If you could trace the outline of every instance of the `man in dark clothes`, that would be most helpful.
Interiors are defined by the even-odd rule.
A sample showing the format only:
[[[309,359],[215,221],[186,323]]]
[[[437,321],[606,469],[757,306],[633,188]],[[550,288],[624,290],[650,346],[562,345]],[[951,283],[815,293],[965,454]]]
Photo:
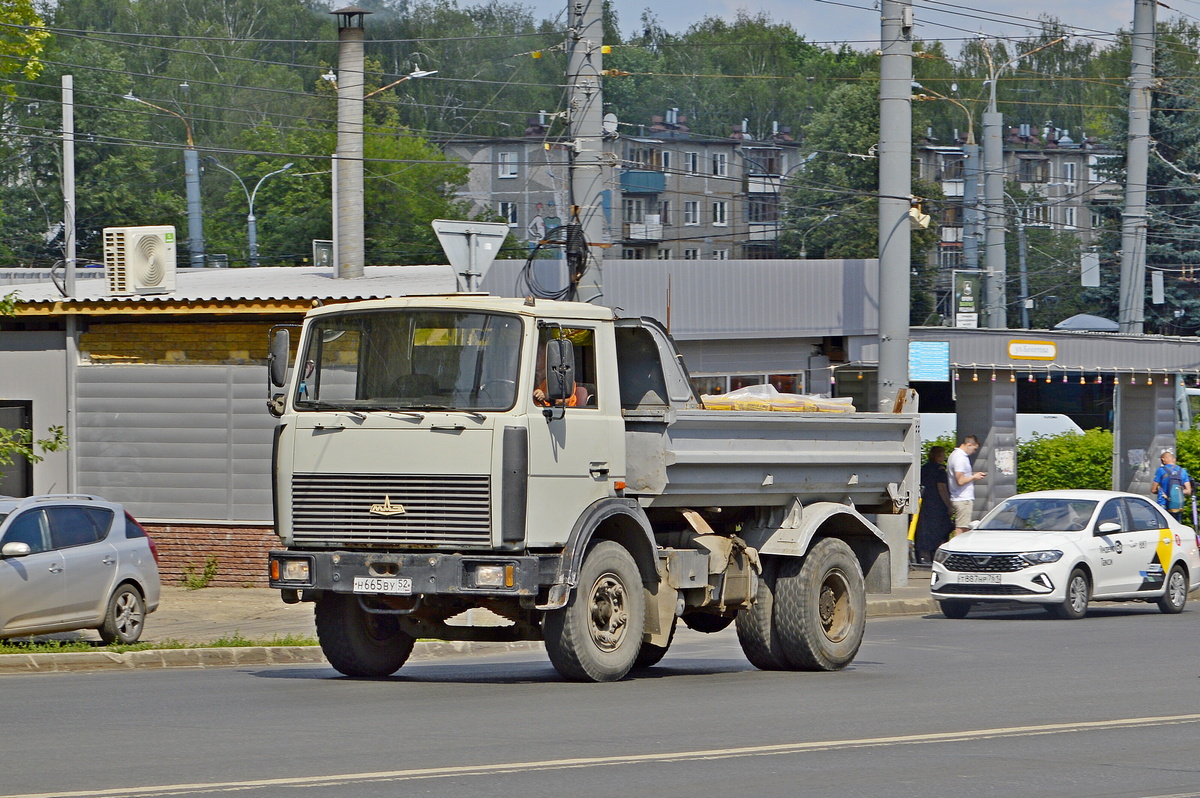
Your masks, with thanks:
[[[939,545],[947,540],[954,527],[951,517],[952,505],[948,489],[947,456],[945,447],[935,446],[929,450],[928,460],[921,469],[921,503],[915,536],[915,547],[918,564],[930,564],[933,552]]]

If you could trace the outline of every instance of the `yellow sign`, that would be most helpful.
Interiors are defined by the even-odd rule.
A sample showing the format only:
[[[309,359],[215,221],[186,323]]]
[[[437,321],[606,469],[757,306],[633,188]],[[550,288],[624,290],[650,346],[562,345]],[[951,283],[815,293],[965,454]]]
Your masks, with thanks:
[[[1011,340],[1008,346],[1008,354],[1011,359],[1024,360],[1034,360],[1051,361],[1055,359],[1057,352],[1056,345],[1052,342],[1021,340]]]

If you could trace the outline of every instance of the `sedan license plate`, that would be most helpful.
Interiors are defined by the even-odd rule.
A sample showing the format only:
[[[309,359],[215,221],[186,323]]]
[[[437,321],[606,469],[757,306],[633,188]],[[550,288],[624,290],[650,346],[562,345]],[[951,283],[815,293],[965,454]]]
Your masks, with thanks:
[[[391,578],[355,577],[353,581],[353,593],[360,593],[402,595],[412,595],[412,578]]]
[[[958,583],[963,584],[1001,584],[1001,575],[998,573],[960,573],[958,576]]]

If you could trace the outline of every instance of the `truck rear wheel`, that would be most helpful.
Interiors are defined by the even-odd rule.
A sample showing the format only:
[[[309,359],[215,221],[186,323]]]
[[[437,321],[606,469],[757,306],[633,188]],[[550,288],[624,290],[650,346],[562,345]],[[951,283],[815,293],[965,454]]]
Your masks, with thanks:
[[[599,682],[620,680],[632,669],[641,649],[644,626],[644,589],[636,563],[625,548],[612,541],[598,541],[585,556],[575,591],[564,608],[547,613],[543,627],[546,649],[552,664],[565,679]]]
[[[402,631],[395,616],[366,612],[360,605],[357,597],[353,595],[327,593],[316,603],[315,614],[317,634],[323,654],[332,666],[344,675],[355,677],[381,677],[391,675],[403,665],[411,654],[416,639]]]
[[[825,538],[815,543],[803,560],[788,558],[781,564],[777,577],[774,619],[787,663],[791,669],[829,671],[841,669],[853,660],[863,640],[866,616],[865,587],[860,565],[848,544],[836,538]]]
[[[752,665],[761,670],[783,670],[786,666],[778,636],[774,633],[773,612],[775,604],[776,574],[778,567],[778,558],[765,555],[762,559],[762,570],[759,578],[756,599],[752,606],[741,610],[736,617],[736,629],[739,642],[745,655]]]

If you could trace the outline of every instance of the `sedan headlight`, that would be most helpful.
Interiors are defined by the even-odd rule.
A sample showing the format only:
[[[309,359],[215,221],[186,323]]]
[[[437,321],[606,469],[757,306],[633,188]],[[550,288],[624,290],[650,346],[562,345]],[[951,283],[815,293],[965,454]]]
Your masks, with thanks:
[[[934,553],[933,558],[934,561],[940,564],[945,562],[950,555],[947,551],[939,547]]]
[[[1043,551],[1027,552],[1020,555],[1022,559],[1031,564],[1044,564],[1056,562],[1063,556],[1063,552],[1058,550],[1047,550]]]

